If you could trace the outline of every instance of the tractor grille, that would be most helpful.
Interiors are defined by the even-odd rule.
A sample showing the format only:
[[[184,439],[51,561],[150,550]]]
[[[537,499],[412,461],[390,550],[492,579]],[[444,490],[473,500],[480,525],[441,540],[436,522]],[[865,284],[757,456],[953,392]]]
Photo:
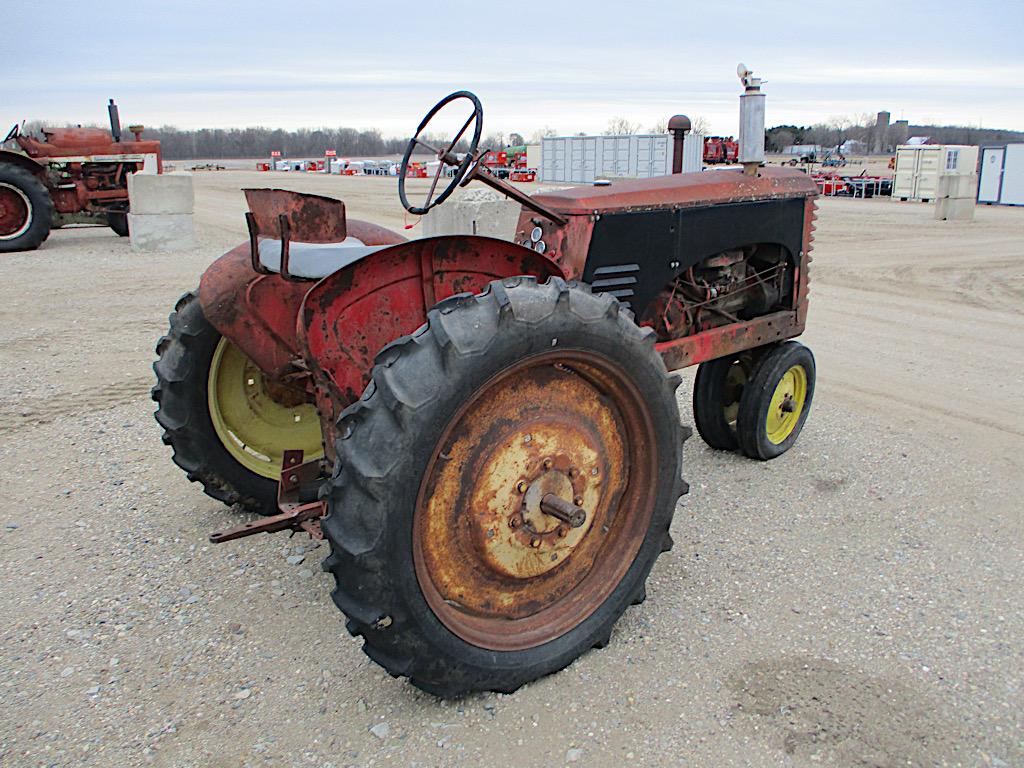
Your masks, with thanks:
[[[600,267],[595,270],[591,284],[593,292],[599,294],[610,294],[614,296],[628,308],[632,309],[631,300],[635,294],[635,287],[638,282],[637,278],[640,268],[638,264],[625,264],[621,265],[612,265]]]

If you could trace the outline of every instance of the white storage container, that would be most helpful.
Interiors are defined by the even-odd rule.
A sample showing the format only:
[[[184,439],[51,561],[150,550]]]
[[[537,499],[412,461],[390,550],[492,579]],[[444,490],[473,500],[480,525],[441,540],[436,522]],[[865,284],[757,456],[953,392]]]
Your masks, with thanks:
[[[545,182],[590,183],[596,179],[610,177],[645,178],[671,174],[673,145],[672,137],[667,134],[637,134],[633,135],[607,136],[549,137],[541,139],[540,180]],[[684,151],[684,171],[700,171],[700,155],[695,152],[688,153]]]
[[[1024,142],[998,147],[982,147],[982,154],[978,195],[978,202],[991,204],[1024,205]]]
[[[973,175],[977,169],[978,147],[963,145],[902,145],[897,147],[895,175],[893,183],[892,198],[902,200],[917,200],[929,202],[937,197],[939,175]]]

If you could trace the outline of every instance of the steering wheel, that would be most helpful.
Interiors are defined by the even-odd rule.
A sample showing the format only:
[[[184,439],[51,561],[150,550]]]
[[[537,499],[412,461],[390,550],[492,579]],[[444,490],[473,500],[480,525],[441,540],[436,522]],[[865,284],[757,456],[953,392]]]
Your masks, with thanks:
[[[3,144],[17,137],[20,133],[20,125],[16,123],[1,142],[0,140],[0,144]]]
[[[482,130],[483,111],[481,103],[476,95],[468,91],[458,91],[449,95],[437,103],[424,117],[406,148],[399,173],[399,196],[402,204],[408,212],[417,215],[425,214],[432,208],[445,201],[464,178],[475,161]],[[419,138],[436,114],[449,104],[461,99],[469,100],[473,107],[473,112],[448,144],[441,148],[436,148]],[[418,144],[431,151],[440,162],[423,205],[415,206],[409,202],[406,192],[406,176],[413,151]],[[468,151],[460,162],[453,153],[455,147],[472,124],[474,128]],[[441,175],[448,165],[457,166],[458,170],[448,185],[435,197],[435,193]]]

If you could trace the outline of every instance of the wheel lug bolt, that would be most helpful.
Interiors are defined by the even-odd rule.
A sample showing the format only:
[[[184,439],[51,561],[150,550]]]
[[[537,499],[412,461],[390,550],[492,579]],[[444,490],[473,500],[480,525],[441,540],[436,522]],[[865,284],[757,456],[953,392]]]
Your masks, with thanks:
[[[539,548],[540,544],[541,543],[539,538],[533,538],[530,543],[531,547],[535,548]]]
[[[508,524],[510,528],[515,529],[519,527],[520,523],[518,516],[513,516],[509,518]]]
[[[574,498],[573,503],[577,506],[582,506],[584,501],[582,497],[578,496]]]
[[[517,491],[520,493],[525,493],[528,487],[527,483],[524,481],[520,481],[517,485]]]
[[[550,470],[552,468],[553,464],[552,460],[550,459],[545,459],[543,463],[543,465],[546,470]]]
[[[559,538],[564,538],[567,534],[567,530],[564,526],[560,526],[557,530],[557,534]]]

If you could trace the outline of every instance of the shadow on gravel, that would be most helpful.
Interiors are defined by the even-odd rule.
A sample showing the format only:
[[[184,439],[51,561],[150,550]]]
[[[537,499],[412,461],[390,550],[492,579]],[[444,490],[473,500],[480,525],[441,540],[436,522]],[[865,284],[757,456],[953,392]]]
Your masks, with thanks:
[[[896,679],[870,676],[824,659],[809,657],[787,657],[746,664],[729,680],[738,710],[754,717],[749,723],[761,725],[757,732],[788,755],[816,760],[825,765],[887,768],[891,766],[927,766],[964,763],[967,759],[964,736],[956,722],[944,715],[941,702],[929,692]]]

